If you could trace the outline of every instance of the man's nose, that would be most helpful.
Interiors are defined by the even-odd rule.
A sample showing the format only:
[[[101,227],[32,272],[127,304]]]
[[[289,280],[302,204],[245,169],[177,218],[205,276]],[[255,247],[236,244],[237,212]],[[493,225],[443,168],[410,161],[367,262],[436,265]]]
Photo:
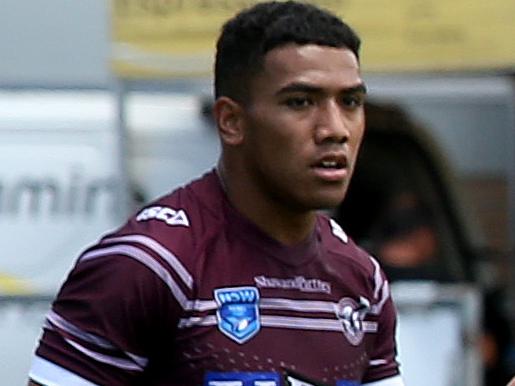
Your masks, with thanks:
[[[320,107],[316,121],[315,132],[315,140],[317,144],[321,144],[327,142],[343,144],[348,141],[350,134],[347,125],[348,123],[344,112],[336,101],[328,101],[327,103]]]

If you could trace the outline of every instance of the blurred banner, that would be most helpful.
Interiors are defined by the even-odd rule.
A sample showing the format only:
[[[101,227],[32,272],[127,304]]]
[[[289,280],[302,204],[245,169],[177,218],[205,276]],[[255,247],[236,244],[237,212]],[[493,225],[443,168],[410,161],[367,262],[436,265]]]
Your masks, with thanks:
[[[365,71],[397,72],[402,71],[434,71],[513,70],[515,66],[515,52],[512,41],[515,31],[513,20],[515,13],[515,0],[493,0],[488,2],[476,0],[457,0],[450,2],[446,0],[320,0],[312,2],[332,10],[349,22],[359,33],[363,41],[362,64]],[[254,0],[112,0],[112,32],[113,48],[111,62],[114,73],[123,78],[150,78],[202,76],[211,74],[215,41],[223,23],[238,10],[260,1]]]
[[[0,295],[54,294],[81,251],[105,233],[120,223],[121,211],[118,206],[120,199],[119,189],[120,173],[117,168],[115,118],[115,106],[111,97],[98,92],[62,91],[1,91],[0,96],[0,246]]]

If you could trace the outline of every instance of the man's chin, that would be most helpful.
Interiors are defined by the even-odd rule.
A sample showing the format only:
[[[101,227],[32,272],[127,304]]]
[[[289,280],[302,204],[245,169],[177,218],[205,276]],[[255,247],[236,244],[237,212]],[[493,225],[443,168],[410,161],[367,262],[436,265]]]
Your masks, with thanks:
[[[329,197],[324,197],[319,199],[314,202],[313,209],[318,210],[331,210],[339,206],[343,200],[344,199],[344,195],[337,195]]]

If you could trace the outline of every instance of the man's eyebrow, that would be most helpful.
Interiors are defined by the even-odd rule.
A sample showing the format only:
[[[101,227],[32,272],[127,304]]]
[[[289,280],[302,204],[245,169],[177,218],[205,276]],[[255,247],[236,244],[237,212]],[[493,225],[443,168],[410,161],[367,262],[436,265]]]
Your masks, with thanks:
[[[287,85],[283,87],[276,92],[276,95],[278,95],[297,92],[316,93],[322,92],[322,87],[315,86],[308,83],[296,82]]]
[[[357,94],[355,93],[367,94],[367,88],[365,84],[363,83],[359,84],[359,85],[347,88],[341,91],[346,94]]]
[[[278,90],[275,94],[278,95],[297,92],[314,93],[320,93],[324,92],[324,88],[307,83],[299,82],[295,82],[285,86]],[[341,93],[346,94],[351,94],[360,93],[365,94],[367,93],[367,89],[364,83],[362,83],[355,86],[341,89]]]

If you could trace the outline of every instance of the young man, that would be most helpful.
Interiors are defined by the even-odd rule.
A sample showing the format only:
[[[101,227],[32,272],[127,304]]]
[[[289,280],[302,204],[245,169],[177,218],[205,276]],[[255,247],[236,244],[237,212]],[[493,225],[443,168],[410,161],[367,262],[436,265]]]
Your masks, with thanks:
[[[237,15],[225,25],[217,46],[214,112],[222,144],[222,152],[217,169],[147,206],[118,231],[107,236],[82,254],[50,310],[30,374],[34,384],[59,385],[277,386],[281,385],[384,386],[403,386],[395,358],[395,314],[387,282],[376,261],[353,243],[336,223],[316,211],[336,206],[345,196],[363,134],[365,88],[360,75],[358,57],[359,40],[355,33],[335,16],[310,5],[293,2],[261,3]]]

